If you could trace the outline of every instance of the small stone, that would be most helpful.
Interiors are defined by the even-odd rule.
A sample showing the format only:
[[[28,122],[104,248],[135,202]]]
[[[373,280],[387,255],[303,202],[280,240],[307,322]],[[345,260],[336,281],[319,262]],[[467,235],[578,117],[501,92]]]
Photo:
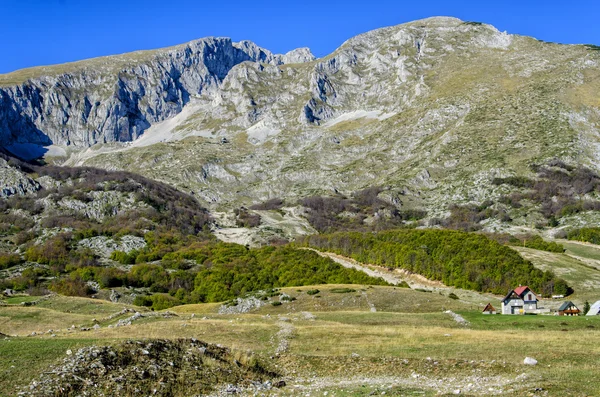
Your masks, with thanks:
[[[70,349],[69,348],[66,352],[66,354],[70,356],[71,354],[72,356],[72,350]]]
[[[533,358],[529,357],[526,357],[524,360],[524,364],[527,365],[537,365],[538,361]]]

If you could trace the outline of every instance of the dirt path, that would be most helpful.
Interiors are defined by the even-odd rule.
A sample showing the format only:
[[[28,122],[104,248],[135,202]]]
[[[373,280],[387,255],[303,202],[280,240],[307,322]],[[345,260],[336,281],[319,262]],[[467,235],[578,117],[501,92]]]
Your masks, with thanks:
[[[427,278],[418,274],[411,273],[403,269],[399,269],[389,270],[383,267],[372,265],[365,265],[351,258],[328,252],[323,252],[310,248],[305,248],[311,250],[324,257],[327,257],[347,268],[352,268],[363,272],[372,277],[380,277],[390,284],[395,285],[405,282],[413,289],[417,288],[430,290],[439,289],[446,289],[451,290],[452,288],[447,286],[440,282],[427,279]]]
[[[536,378],[524,373],[513,376],[506,376],[494,375],[488,376],[475,374],[466,376],[433,376],[413,371],[409,376],[379,376],[351,375],[343,377],[326,377],[294,378],[288,378],[286,387],[280,389],[274,388],[262,388],[260,384],[257,391],[257,388],[241,389],[237,391],[243,396],[256,396],[258,391],[261,395],[280,396],[320,396],[335,395],[339,392],[360,390],[360,395],[384,395],[388,393],[395,395],[394,389],[413,389],[411,394],[433,394],[440,395],[463,394],[484,396],[497,395],[534,388],[536,384]],[[226,389],[210,396],[223,396],[230,395]]]
[[[451,292],[458,294],[461,300],[468,303],[479,304],[479,305],[498,300],[500,298],[491,294],[465,290],[447,286],[439,281],[430,280],[421,275],[412,273],[402,269],[389,270],[382,267],[371,265],[366,265],[344,256],[328,252],[323,252],[310,248],[305,248],[313,251],[321,256],[326,257],[343,266],[361,271],[372,277],[380,277],[390,284],[395,285],[405,282],[413,289],[421,289],[448,294]]]
[[[392,273],[392,272],[385,270],[373,269],[372,267],[368,267],[350,258],[327,252],[323,252],[310,248],[305,248],[315,252],[321,256],[329,258],[335,262],[347,268],[350,268],[361,271],[372,277],[379,277],[383,279],[387,282],[393,285],[397,285],[403,282],[407,282],[412,287],[409,281]]]

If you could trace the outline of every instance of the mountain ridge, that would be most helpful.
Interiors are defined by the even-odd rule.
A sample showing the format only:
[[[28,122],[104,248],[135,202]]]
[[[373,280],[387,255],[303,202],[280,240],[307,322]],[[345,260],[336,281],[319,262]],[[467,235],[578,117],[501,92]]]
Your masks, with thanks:
[[[598,169],[600,154],[595,148],[599,145],[600,105],[597,93],[600,88],[600,53],[589,46],[546,43],[526,36],[510,35],[489,25],[439,17],[369,31],[348,40],[328,56],[302,63],[240,62],[207,79],[199,94],[190,95],[184,105],[180,95],[162,120],[142,125],[138,130],[96,144],[81,139],[81,147],[65,146],[65,156],[47,158],[60,163],[136,172],[192,193],[211,209],[231,209],[280,197],[291,201],[314,195],[349,195],[363,188],[382,186],[380,196],[402,210],[426,209],[430,217],[447,217],[450,204],[480,203],[507,194],[507,187],[494,185],[493,179],[514,176],[534,177],[531,166],[544,164],[553,159]],[[261,55],[248,49],[244,54],[255,60]],[[124,78],[126,88],[138,80]],[[531,225],[533,221],[522,219],[521,225]]]
[[[294,50],[284,55],[276,55],[248,41],[234,43],[228,38],[204,38],[169,48],[98,58],[46,68],[27,69],[0,76],[0,141],[5,147],[13,143],[52,144],[85,147],[101,142],[129,141],[141,136],[150,125],[179,113],[191,96],[209,90],[225,77],[232,67],[244,61],[263,62],[277,64],[310,60],[314,58],[307,48]],[[47,69],[51,69],[55,75],[43,75]]]

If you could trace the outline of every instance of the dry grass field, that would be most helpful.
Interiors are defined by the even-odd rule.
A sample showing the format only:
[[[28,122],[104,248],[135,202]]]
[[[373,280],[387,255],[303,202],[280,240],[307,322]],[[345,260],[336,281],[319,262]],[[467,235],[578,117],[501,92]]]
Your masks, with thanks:
[[[32,307],[12,306],[0,307],[0,332],[13,336],[0,339],[0,395],[9,396],[35,379],[50,365],[66,357],[66,351],[84,346],[111,344],[122,340],[159,338],[172,339],[193,337],[206,342],[223,345],[240,352],[255,352],[268,366],[280,373],[288,386],[260,392],[265,395],[375,395],[440,395],[458,393],[469,395],[493,395],[588,396],[599,395],[600,383],[594,378],[600,362],[600,349],[596,341],[600,333],[600,318],[579,317],[482,315],[471,303],[451,299],[438,293],[428,293],[404,288],[327,285],[313,287],[285,288],[280,291],[296,299],[275,306],[268,302],[258,309],[245,313],[219,314],[220,304],[189,305],[172,308],[168,316],[150,312],[128,325],[116,327],[117,322],[131,316],[132,312],[120,313],[126,306],[88,299],[52,297]],[[451,310],[463,316],[468,323],[460,324],[446,310]],[[526,356],[539,360],[536,366],[523,365]],[[95,322],[101,325],[98,329],[82,330],[91,327]]]

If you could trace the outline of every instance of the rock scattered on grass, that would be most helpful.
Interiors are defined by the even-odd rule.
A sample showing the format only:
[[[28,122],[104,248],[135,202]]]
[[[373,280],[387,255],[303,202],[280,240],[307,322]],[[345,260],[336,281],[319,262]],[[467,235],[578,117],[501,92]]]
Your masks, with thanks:
[[[241,356],[232,354],[229,349],[206,343],[193,339],[165,340],[161,339],[140,341],[130,340],[114,346],[93,346],[82,348],[75,352],[68,350],[71,354],[66,356],[62,363],[42,373],[40,377],[18,394],[22,396],[80,396],[148,395],[161,396],[204,394],[220,390],[238,391],[244,388],[272,388],[271,380],[278,375],[268,370],[254,357],[250,355]]]
[[[219,314],[237,314],[246,313],[259,308],[270,302],[260,300],[255,297],[250,297],[248,298],[236,298],[234,301],[235,305],[222,305],[219,309]]]
[[[448,310],[443,313],[445,313],[451,315],[456,322],[461,325],[468,326],[469,324],[470,323],[461,316],[462,315],[457,314],[450,310]]]

